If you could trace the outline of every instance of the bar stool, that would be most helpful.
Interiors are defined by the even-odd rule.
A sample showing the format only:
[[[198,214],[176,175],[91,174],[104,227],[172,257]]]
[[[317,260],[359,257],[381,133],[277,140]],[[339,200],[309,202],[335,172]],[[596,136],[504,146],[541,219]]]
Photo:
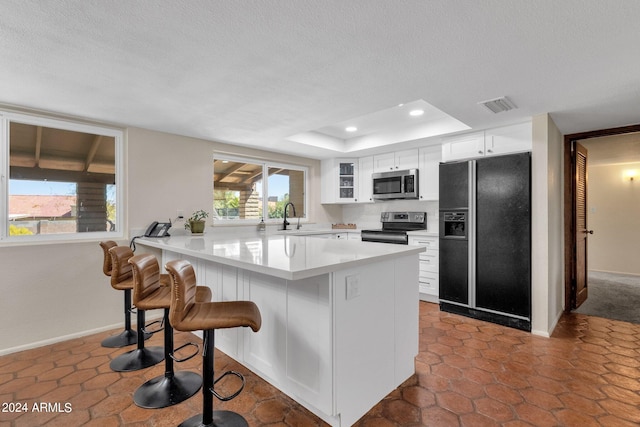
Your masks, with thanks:
[[[261,316],[258,308],[252,301],[234,301],[199,303],[195,301],[196,279],[194,269],[188,261],[182,260],[174,260],[166,264],[166,268],[171,278],[172,285],[170,315],[170,321],[175,330],[186,331],[203,330],[204,336],[203,367],[203,413],[186,420],[179,426],[183,427],[202,426],[231,426],[235,427],[248,426],[247,422],[241,415],[231,411],[213,411],[213,396],[223,401],[231,400],[241,392],[245,383],[244,377],[240,373],[233,371],[227,371],[214,381],[214,343],[215,329],[239,327],[250,327],[256,333],[261,327]],[[234,393],[228,396],[222,396],[214,390],[214,385],[227,375],[234,375],[242,380],[242,386]]]
[[[145,315],[144,310],[137,310],[137,348],[121,355],[112,360],[110,364],[111,369],[117,372],[124,372],[140,370],[155,365],[164,359],[164,352],[162,347],[149,347],[145,348],[144,344],[145,338]],[[130,258],[134,256],[132,250],[126,246],[117,246],[109,249],[112,260],[112,267],[111,282],[113,287],[117,289],[129,289],[129,299],[134,285],[132,266],[128,262]],[[160,323],[156,321],[151,323]]]
[[[128,263],[132,265],[134,282],[133,295],[133,300],[137,310],[164,309],[164,347],[165,373],[144,383],[134,393],[134,402],[139,406],[145,408],[162,408],[182,402],[195,394],[200,388],[203,380],[199,374],[186,371],[174,372],[173,361],[182,362],[190,359],[198,354],[198,346],[194,343],[188,343],[176,349],[176,352],[190,345],[196,347],[196,351],[190,356],[181,359],[175,358],[174,351],[173,329],[169,321],[169,312],[171,301],[171,287],[161,285],[159,264],[155,256],[150,254],[144,254],[131,257]],[[212,295],[211,290],[205,286],[197,286],[195,298],[196,302],[210,302]]]
[[[131,290],[130,283],[114,283],[112,279],[111,284],[114,289],[124,290],[124,303],[125,325],[124,331],[117,335],[107,338],[101,342],[101,346],[109,348],[118,348],[127,346],[136,343],[137,339],[137,333],[131,327]],[[110,277],[112,272],[112,260],[109,251],[112,248],[117,246],[117,242],[112,241],[99,242],[104,254],[103,263],[103,271],[105,275]],[[145,338],[149,338],[152,335],[149,335]]]

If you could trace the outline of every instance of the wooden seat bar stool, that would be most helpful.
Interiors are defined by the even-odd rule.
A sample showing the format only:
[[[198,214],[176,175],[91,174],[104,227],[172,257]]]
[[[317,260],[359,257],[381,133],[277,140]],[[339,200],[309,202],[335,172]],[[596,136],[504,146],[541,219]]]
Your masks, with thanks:
[[[221,400],[230,400],[239,394],[244,386],[244,377],[240,373],[232,371],[225,372],[219,378],[214,380],[214,338],[216,329],[240,327],[250,327],[255,333],[261,328],[261,316],[258,308],[252,301],[234,301],[199,303],[195,301],[196,291],[196,279],[194,269],[188,261],[182,260],[175,260],[167,263],[165,267],[170,275],[172,290],[171,294],[170,321],[174,329],[181,331],[190,331],[203,330],[204,347],[203,356],[203,413],[190,418],[179,425],[183,427],[203,426],[230,427],[248,427],[247,422],[241,415],[231,411],[213,410],[213,396]],[[222,396],[214,390],[214,384],[227,375],[234,375],[242,379],[242,387],[230,396]]]
[[[129,262],[132,266],[134,282],[133,297],[134,304],[138,310],[164,309],[164,321],[163,319],[165,373],[148,381],[140,386],[134,393],[134,402],[139,406],[145,408],[163,408],[182,402],[195,394],[202,385],[202,377],[197,373],[185,371],[174,372],[174,361],[179,362],[188,360],[198,354],[198,346],[193,343],[187,343],[175,350],[178,351],[187,346],[191,345],[196,347],[196,352],[187,357],[179,359],[174,356],[174,343],[173,330],[169,321],[169,312],[171,301],[171,286],[162,286],[160,279],[161,275],[158,262],[155,256],[151,254],[142,254],[130,257]],[[212,295],[211,290],[205,286],[197,286],[195,302],[210,302]]]
[[[129,280],[121,283],[115,283],[111,279],[111,284],[113,288],[124,292],[124,308],[125,322],[124,331],[117,335],[107,338],[101,342],[101,346],[109,348],[118,348],[127,346],[137,342],[137,332],[132,329],[131,324],[131,300],[132,284]],[[103,271],[106,276],[111,277],[112,273],[112,260],[109,251],[112,248],[117,246],[117,243],[113,241],[104,241],[99,243],[103,251],[104,256],[103,261]],[[150,334],[144,338],[150,338]]]
[[[113,371],[120,372],[134,371],[146,368],[154,365],[160,362],[164,359],[164,351],[162,347],[145,347],[144,343],[145,339],[145,314],[144,310],[137,310],[137,348],[126,353],[120,355],[111,361],[110,366]],[[133,276],[133,270],[131,265],[128,261],[133,256],[133,252],[128,246],[117,246],[109,249],[112,260],[112,272],[111,276],[112,286],[128,287],[132,290],[134,285]]]

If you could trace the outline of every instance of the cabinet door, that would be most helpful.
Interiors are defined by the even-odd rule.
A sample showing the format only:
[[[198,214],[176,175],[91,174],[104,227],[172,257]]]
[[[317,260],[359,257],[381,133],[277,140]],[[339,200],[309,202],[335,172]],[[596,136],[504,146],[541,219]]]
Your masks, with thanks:
[[[531,151],[532,147],[532,127],[531,123],[526,123],[495,129],[485,131],[485,142],[486,156],[497,155],[520,152]]]
[[[395,163],[394,168],[398,170],[414,169],[419,167],[419,149],[411,149],[407,150],[399,151],[394,153]]]
[[[477,132],[444,139],[442,147],[442,160],[445,162],[484,156],[485,152],[484,143],[484,132]]]
[[[321,160],[321,204],[332,203],[336,203],[337,187],[337,178],[338,174],[337,167],[337,162],[333,159]]]
[[[357,189],[357,170],[358,166],[356,161],[353,159],[342,159],[338,161],[338,202],[341,203],[355,202],[357,195],[356,193]]]
[[[439,194],[439,165],[441,158],[441,148],[438,146],[433,146],[419,149],[419,163],[418,167],[419,171],[419,188],[420,200],[438,200]]]
[[[395,153],[387,153],[373,156],[373,163],[374,161],[373,170],[375,172],[384,172],[394,170],[395,166]]]
[[[358,163],[357,159],[329,159],[321,161],[321,203],[354,203],[358,196],[357,190],[358,186]]]
[[[369,156],[358,159],[358,193],[356,201],[359,203],[368,203],[373,202],[372,193],[373,195],[373,186],[372,177],[374,162],[373,156]]]

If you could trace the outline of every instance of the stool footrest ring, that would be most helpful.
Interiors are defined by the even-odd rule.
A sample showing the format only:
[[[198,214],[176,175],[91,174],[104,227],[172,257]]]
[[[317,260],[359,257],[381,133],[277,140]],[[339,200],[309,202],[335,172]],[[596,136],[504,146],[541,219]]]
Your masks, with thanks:
[[[180,363],[189,360],[194,357],[199,353],[199,347],[197,343],[189,342],[178,347],[171,353],[169,353],[169,355],[175,362]],[[195,347],[195,352],[192,354],[188,356],[183,358],[179,358],[175,357],[175,353],[188,346],[192,346]]]
[[[154,334],[158,332],[163,331],[164,329],[163,321],[157,320],[156,320],[147,324],[140,328],[145,334]],[[160,324],[160,328],[153,330],[148,330],[147,328],[155,324]]]
[[[228,401],[238,396],[243,389],[245,385],[245,380],[244,376],[240,373],[235,371],[228,371],[223,373],[219,378],[214,381],[214,386],[209,389],[213,395],[217,398],[222,401]],[[234,375],[241,379],[242,383],[239,389],[234,393],[228,396],[223,396],[218,393],[214,390],[215,384],[219,382],[223,378],[228,375]]]

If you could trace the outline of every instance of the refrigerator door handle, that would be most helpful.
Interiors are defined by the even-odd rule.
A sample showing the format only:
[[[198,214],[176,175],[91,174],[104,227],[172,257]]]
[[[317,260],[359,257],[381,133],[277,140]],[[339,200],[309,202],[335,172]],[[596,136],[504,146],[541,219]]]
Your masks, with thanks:
[[[468,254],[468,304],[470,308],[476,308],[476,293],[475,289],[476,285],[476,238],[475,234],[476,226],[476,203],[477,191],[476,187],[477,175],[477,164],[474,159],[469,162],[469,206],[467,222]]]

